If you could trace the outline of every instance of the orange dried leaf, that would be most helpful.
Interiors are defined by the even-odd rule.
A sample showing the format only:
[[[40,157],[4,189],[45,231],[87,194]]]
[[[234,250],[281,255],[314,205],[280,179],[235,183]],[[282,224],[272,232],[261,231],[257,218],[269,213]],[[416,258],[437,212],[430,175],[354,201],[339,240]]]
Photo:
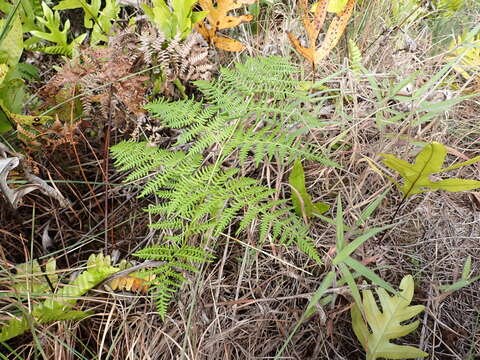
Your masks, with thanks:
[[[346,5],[343,11],[338,14],[332,21],[328,29],[324,40],[320,48],[316,51],[315,58],[315,63],[319,62],[326,58],[331,51],[337,44],[341,37],[344,31],[353,12],[354,5],[356,0],[349,0]]]
[[[328,1],[326,0],[322,0],[318,2],[318,5],[314,13],[313,24],[310,20],[308,16],[304,16],[304,20],[305,27],[310,44],[314,44],[312,45],[315,46],[318,36],[326,18]],[[305,19],[308,19],[308,27],[305,22]],[[305,6],[305,14],[308,13],[306,9],[306,3]]]
[[[213,40],[214,43],[217,48],[227,51],[236,52],[243,51],[241,50],[245,49],[245,45],[241,43],[242,42],[236,40],[223,37],[220,37],[216,36]]]
[[[344,8],[332,21],[328,29],[324,40],[319,49],[316,51],[316,45],[317,39],[326,17],[329,1],[327,0],[319,0],[314,8],[314,14],[312,18],[308,9],[308,0],[300,0],[300,6],[302,15],[302,19],[307,36],[308,43],[308,47],[303,47],[298,39],[294,37],[291,33],[287,33],[290,40],[295,49],[313,65],[323,60],[337,44],[347,25],[353,11],[355,0],[349,0]]]
[[[315,61],[315,52],[317,39],[326,17],[328,0],[323,0],[319,1],[314,13],[313,19],[312,20],[308,8],[308,0],[300,0],[300,7],[302,14],[302,18],[308,41],[308,47],[303,47],[298,39],[294,37],[292,33],[287,33],[288,36],[292,44],[298,52],[310,62],[313,64]]]
[[[120,277],[114,279],[108,283],[109,287],[114,291],[119,290],[134,292],[146,293],[149,287],[149,283],[148,282],[154,279],[156,275],[151,275],[144,278],[129,275],[129,276]]]
[[[288,37],[290,41],[294,47],[297,51],[299,53],[310,62],[313,63],[314,61],[315,53],[315,49],[310,48],[306,48],[301,45],[299,40],[290,32],[287,32]]]
[[[208,41],[221,49],[228,51],[241,51],[246,47],[237,41],[233,42],[234,40],[218,36],[216,31],[235,27],[244,22],[249,22],[253,19],[253,15],[233,16],[226,15],[232,10],[239,8],[243,5],[249,5],[254,3],[258,0],[217,0],[217,6],[214,6],[212,0],[199,0],[199,3],[203,10],[208,12],[206,19],[206,21],[200,21],[196,26],[197,31]]]

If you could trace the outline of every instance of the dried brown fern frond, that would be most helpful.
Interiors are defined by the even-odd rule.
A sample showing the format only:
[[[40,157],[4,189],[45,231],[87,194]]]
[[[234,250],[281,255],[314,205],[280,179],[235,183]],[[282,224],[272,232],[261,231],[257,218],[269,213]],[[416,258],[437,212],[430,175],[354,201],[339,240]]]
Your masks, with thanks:
[[[210,79],[216,68],[215,64],[210,60],[214,55],[209,47],[207,43],[199,33],[193,31],[183,42],[178,36],[167,43],[164,35],[156,29],[147,29],[140,37],[141,46],[139,48],[143,55],[144,62],[150,66],[160,65],[163,81],[163,86],[162,91],[165,95],[173,97],[178,97],[178,93],[173,84],[177,79],[184,83],[201,79],[206,80]]]
[[[142,74],[135,74],[138,62],[142,56],[137,46],[138,40],[136,34],[130,31],[123,31],[111,38],[107,47],[86,48],[81,50],[80,55],[66,63],[63,67],[46,85],[40,93],[46,101],[46,106],[52,106],[64,101],[69,108],[56,112],[63,121],[67,122],[73,111],[73,117],[86,116],[102,123],[109,118],[115,119],[114,126],[123,128],[129,121],[143,114],[143,107],[149,86],[147,85],[148,77]],[[70,99],[76,95],[81,95],[78,100]]]
[[[61,70],[53,77],[41,91],[46,106],[54,106],[60,103],[65,103],[55,113],[64,122],[76,121],[80,118],[87,117],[102,126],[110,119],[114,128],[119,129],[123,132],[128,132],[141,126],[141,119],[145,114],[143,108],[148,94],[159,95],[176,98],[184,95],[182,87],[194,80],[209,80],[217,67],[209,60],[213,57],[206,42],[201,35],[195,32],[191,34],[184,40],[177,38],[167,41],[163,34],[155,28],[145,27],[139,35],[130,29],[121,31],[110,39],[107,46],[82,49],[79,55],[65,64]],[[148,76],[143,72],[139,73],[141,66],[150,69]],[[143,133],[142,129],[136,129],[135,134]],[[148,130],[152,135],[157,132]]]
[[[178,77],[183,81],[206,80],[210,80],[216,69],[215,65],[210,61],[211,55],[208,45],[199,33],[193,32],[195,33],[190,34],[184,42],[178,45],[176,51],[178,55],[179,66]]]

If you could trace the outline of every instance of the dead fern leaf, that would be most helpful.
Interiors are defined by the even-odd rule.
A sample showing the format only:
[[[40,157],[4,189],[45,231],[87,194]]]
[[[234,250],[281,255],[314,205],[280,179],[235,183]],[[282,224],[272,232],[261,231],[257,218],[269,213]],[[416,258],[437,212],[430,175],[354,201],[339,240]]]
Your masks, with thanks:
[[[232,10],[239,8],[243,5],[249,5],[254,3],[258,0],[217,0],[217,6],[214,6],[212,0],[199,0],[199,3],[203,10],[208,12],[207,18],[208,24],[201,20],[196,26],[197,31],[210,43],[212,43],[218,48],[227,51],[237,52],[242,51],[246,46],[239,41],[221,36],[218,36],[216,31],[235,27],[244,22],[249,22],[253,19],[253,15],[232,16],[226,15]]]
[[[151,274],[147,276],[140,277],[141,275],[137,273],[137,274],[134,273],[127,276],[116,278],[109,282],[108,284],[112,290],[117,291],[127,291],[129,292],[146,294],[150,284],[148,283],[156,278],[155,274]]]
[[[353,12],[353,10],[356,0],[349,0],[346,5],[343,11],[338,14],[332,21],[328,29],[324,40],[320,48],[316,51],[315,58],[315,62],[318,63],[327,57],[331,50],[336,46],[344,31]]]
[[[303,47],[300,43],[299,39],[295,37],[292,33],[286,33],[295,49],[314,66],[326,58],[331,51],[337,44],[347,25],[353,11],[356,0],[349,0],[342,11],[338,12],[330,24],[323,42],[318,50],[316,48],[316,43],[321,29],[324,23],[329,4],[329,0],[320,0],[314,8],[313,19],[308,11],[308,0],[300,0],[300,6],[304,27],[307,35],[308,47]]]
[[[317,39],[326,17],[328,0],[322,0],[317,3],[318,4],[315,9],[313,19],[311,18],[308,7],[308,0],[300,0],[300,7],[302,14],[302,18],[308,41],[308,47],[303,47],[300,42],[291,32],[287,32],[289,39],[297,51],[310,62],[313,66],[315,62],[316,43]]]

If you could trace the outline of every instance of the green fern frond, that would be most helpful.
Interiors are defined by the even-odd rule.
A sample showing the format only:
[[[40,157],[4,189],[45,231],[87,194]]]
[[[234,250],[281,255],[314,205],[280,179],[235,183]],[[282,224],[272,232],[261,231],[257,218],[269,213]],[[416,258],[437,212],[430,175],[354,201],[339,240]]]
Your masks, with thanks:
[[[42,303],[34,305],[31,314],[33,320],[39,323],[47,323],[62,320],[79,320],[89,315],[89,312],[85,312],[72,309],[75,305],[79,297],[84,294],[109,276],[120,270],[118,267],[113,267],[109,256],[98,255],[92,254],[87,261],[87,270],[83,271],[73,282],[67,284]],[[0,329],[0,341],[4,341],[21,334],[29,329],[27,318],[24,316],[20,319],[14,318],[10,320]],[[196,258],[193,254],[191,258]]]
[[[162,245],[141,250],[134,255],[142,258],[164,261],[164,265],[151,270],[157,275],[152,288],[160,315],[164,317],[173,294],[183,282],[181,271],[193,272],[196,266],[189,264],[205,262],[207,255],[203,249],[185,246],[193,240],[198,242],[217,241],[231,227],[237,235],[256,226],[261,241],[268,239],[288,246],[294,244],[311,258],[321,264],[321,260],[307,226],[286,204],[287,200],[274,200],[277,191],[263,185],[258,180],[240,175],[240,170],[230,165],[225,167],[223,162],[235,154],[241,165],[249,162],[258,165],[267,159],[289,162],[298,157],[315,160],[327,165],[337,166],[322,154],[321,149],[303,144],[303,138],[310,128],[322,126],[302,105],[310,100],[297,81],[292,77],[297,68],[286,59],[274,57],[250,59],[231,70],[223,69],[219,80],[213,82],[199,81],[195,83],[203,94],[204,102],[185,100],[170,103],[162,100],[150,104],[146,107],[157,118],[161,127],[174,129],[178,135],[175,147],[183,149],[175,151],[151,147],[145,143],[124,142],[111,147],[112,156],[118,169],[130,171],[126,181],[147,180],[140,195],[154,194],[160,201],[144,210],[159,217],[152,228],[170,231],[161,238],[170,246]],[[210,156],[204,157],[208,150]]]
[[[48,54],[57,55],[61,55],[71,57],[73,52],[73,48],[62,46],[64,45],[58,45],[56,46],[31,46],[27,47],[28,50],[33,51],[37,51],[42,52]]]
[[[92,312],[89,312],[77,310],[68,310],[63,306],[57,305],[52,308],[44,307],[41,312],[39,312],[36,320],[40,323],[49,323],[57,321],[76,320],[81,320],[92,314]]]
[[[277,57],[250,59],[243,64],[237,64],[234,69],[222,69],[220,78],[214,81],[199,81],[193,82],[203,94],[204,103],[191,100],[186,100],[169,103],[162,100],[150,104],[146,106],[158,120],[161,127],[181,129],[176,145],[189,145],[189,154],[199,154],[217,145],[221,145],[218,151],[220,158],[228,156],[231,151],[239,148],[241,165],[251,156],[257,165],[264,160],[276,156],[280,159],[300,157],[317,161],[329,166],[338,166],[333,162],[328,160],[318,147],[311,145],[307,146],[302,144],[302,139],[311,128],[317,128],[325,125],[303,108],[302,104],[313,102],[301,88],[299,81],[293,79],[293,75],[299,70],[285,58]]]
[[[249,97],[260,94],[267,94],[272,97],[279,100],[290,99],[300,94],[297,90],[298,82],[292,78],[292,75],[298,73],[299,68],[286,58],[280,57],[259,58],[249,58],[243,63],[238,63],[233,71],[225,68],[221,69],[221,77],[227,88],[231,90],[236,89],[244,97]],[[205,91],[205,87],[201,86],[202,92]]]
[[[314,147],[306,144],[303,148],[299,146],[299,134],[294,132],[290,133],[286,132],[280,133],[274,130],[269,126],[267,126],[260,130],[248,129],[244,132],[237,132],[233,135],[224,148],[224,153],[228,153],[238,148],[238,157],[240,164],[244,164],[252,152],[253,154],[253,162],[257,168],[267,157],[270,161],[275,155],[284,160],[294,153],[295,156],[333,166],[337,165],[327,159]]]
[[[213,117],[216,110],[210,107],[205,108],[201,102],[194,101],[193,99],[184,100],[180,100],[174,103],[165,101],[167,100],[162,98],[152,103],[148,104],[145,108],[153,113],[158,117],[162,119],[162,124],[167,127],[179,129],[198,123],[204,123]]]
[[[248,59],[245,64],[237,64],[233,70],[223,69],[221,78],[214,82],[200,81],[196,83],[208,104],[189,100],[185,100],[169,103],[161,100],[146,106],[159,120],[161,127],[180,129],[176,145],[185,146],[188,151],[170,151],[151,147],[144,143],[125,142],[112,147],[112,155],[118,168],[131,171],[126,181],[148,177],[141,195],[154,194],[163,200],[147,209],[148,213],[160,215],[160,219],[152,227],[158,229],[170,229],[177,233],[168,236],[169,241],[180,244],[192,235],[217,237],[242,215],[237,227],[240,232],[248,228],[255,219],[263,219],[260,223],[261,239],[266,238],[266,234],[286,245],[297,243],[310,256],[318,261],[320,256],[314,252],[313,240],[309,238],[307,226],[290,214],[290,209],[276,208],[281,203],[272,201],[274,191],[260,184],[257,180],[238,176],[238,169],[223,170],[221,164],[205,165],[203,155],[207,149],[216,148],[218,159],[223,159],[236,151],[241,165],[251,159],[257,166],[266,159],[276,159],[292,161],[297,157],[315,160],[331,166],[337,165],[326,158],[318,148],[302,144],[302,138],[311,126],[315,126],[314,121],[305,126],[304,119],[308,117],[308,111],[303,111],[300,104],[309,100],[292,77],[297,68],[284,58],[271,58]]]
[[[157,310],[163,320],[167,312],[169,304],[174,295],[187,279],[182,273],[182,271],[197,272],[198,270],[196,266],[189,264],[192,263],[199,264],[211,261],[214,258],[204,250],[200,248],[185,245],[180,247],[174,246],[153,246],[142,249],[135,253],[134,256],[144,259],[162,261],[166,262],[163,265],[147,270],[147,273],[155,274],[155,278],[150,283],[149,291],[154,297],[157,306]]]
[[[27,318],[24,316],[18,319],[17,318],[13,318],[9,320],[1,327],[0,334],[0,342],[3,342],[22,334],[28,330],[29,326]]]
[[[362,55],[360,50],[354,40],[350,39],[348,41],[348,47],[350,58],[351,68],[355,75],[356,74],[361,74],[362,60]]]
[[[69,284],[67,284],[54,295],[45,301],[33,310],[33,313],[36,318],[42,318],[43,314],[53,311],[59,315],[75,304],[79,297],[83,295],[106,278],[118,271],[118,268],[111,266],[111,261],[109,256],[91,254],[87,262],[87,270],[80,273],[76,279]]]

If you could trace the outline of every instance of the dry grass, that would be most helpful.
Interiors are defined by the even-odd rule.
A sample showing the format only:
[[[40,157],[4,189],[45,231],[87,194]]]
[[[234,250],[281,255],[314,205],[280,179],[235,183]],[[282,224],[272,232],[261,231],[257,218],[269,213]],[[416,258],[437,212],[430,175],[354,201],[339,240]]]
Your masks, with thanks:
[[[273,359],[302,315],[312,295],[332,265],[327,254],[324,267],[315,266],[296,250],[256,243],[255,234],[239,239],[229,236],[216,248],[217,260],[193,278],[177,296],[165,321],[161,322],[151,301],[143,296],[126,293],[120,295],[96,288],[84,302],[85,308],[94,309],[94,315],[80,322],[59,322],[37,329],[33,334],[15,338],[2,347],[3,358],[31,359],[44,357],[52,359]],[[480,354],[480,281],[450,294],[441,293],[439,286],[458,281],[467,255],[472,257],[472,274],[480,274],[480,194],[435,192],[415,196],[404,205],[395,219],[396,226],[384,236],[371,240],[356,252],[357,259],[367,262],[384,279],[397,286],[404,275],[413,274],[416,285],[415,303],[426,305],[419,330],[399,342],[419,345],[433,359],[473,359]],[[138,188],[128,185],[119,186],[123,177],[110,167],[108,178],[109,186],[104,185],[102,139],[90,140],[71,152],[62,154],[61,159],[45,156],[40,159],[42,173],[64,181],[57,185],[75,202],[69,210],[58,210],[51,201],[33,194],[18,212],[9,211],[4,202],[0,203],[0,260],[3,268],[46,254],[40,243],[46,225],[57,247],[48,254],[56,256],[59,269],[81,266],[90,253],[119,251],[122,258],[128,258],[135,250],[155,242],[159,234],[147,231],[148,217],[140,210],[148,200],[136,200]],[[363,209],[392,185],[368,166],[367,158],[380,165],[378,153],[389,152],[410,160],[416,151],[411,142],[437,141],[470,158],[480,155],[480,105],[478,97],[465,101],[426,124],[412,126],[408,120],[379,128],[374,118],[380,109],[368,76],[356,77],[346,72],[329,80],[327,86],[345,100],[329,104],[324,116],[333,124],[310,133],[311,141],[336,149],[332,157],[343,169],[328,169],[311,162],[305,165],[307,184],[314,199],[333,204],[338,193],[342,196],[346,225],[353,224]],[[386,22],[386,3],[376,0],[358,6],[348,34],[364,52],[364,65],[378,82],[391,79],[393,83],[419,70],[412,87],[421,87],[443,66],[444,54],[435,50],[439,42],[449,34],[434,33],[424,19],[408,22],[393,30]],[[331,303],[318,307],[316,314],[301,325],[280,359],[357,359],[365,356],[352,330],[349,310],[352,300],[347,287],[335,287],[329,291],[336,297]],[[263,5],[256,32],[244,25],[238,37],[248,44],[248,55],[289,55],[304,66],[304,79],[312,79],[312,70],[297,57],[287,39],[285,30],[301,33],[300,24],[293,1],[271,1]],[[393,188],[366,225],[372,227],[387,224],[401,201],[401,195]],[[312,220],[311,226],[318,248],[326,254],[335,246],[335,227],[318,220]],[[277,164],[266,163],[257,173],[267,185],[288,191],[280,182],[286,182],[289,170]],[[344,39],[314,76],[318,79],[345,68],[346,44]],[[480,14],[478,6],[456,16],[456,26],[469,27]],[[456,177],[480,179],[479,165],[457,170]],[[14,300],[0,297],[0,317],[4,319]],[[242,58],[241,54],[223,55],[221,63],[227,65]],[[405,37],[412,40],[416,47],[402,51]],[[457,158],[449,154],[448,161],[452,162]],[[86,177],[91,183],[77,181]],[[327,216],[334,217],[334,208]]]

